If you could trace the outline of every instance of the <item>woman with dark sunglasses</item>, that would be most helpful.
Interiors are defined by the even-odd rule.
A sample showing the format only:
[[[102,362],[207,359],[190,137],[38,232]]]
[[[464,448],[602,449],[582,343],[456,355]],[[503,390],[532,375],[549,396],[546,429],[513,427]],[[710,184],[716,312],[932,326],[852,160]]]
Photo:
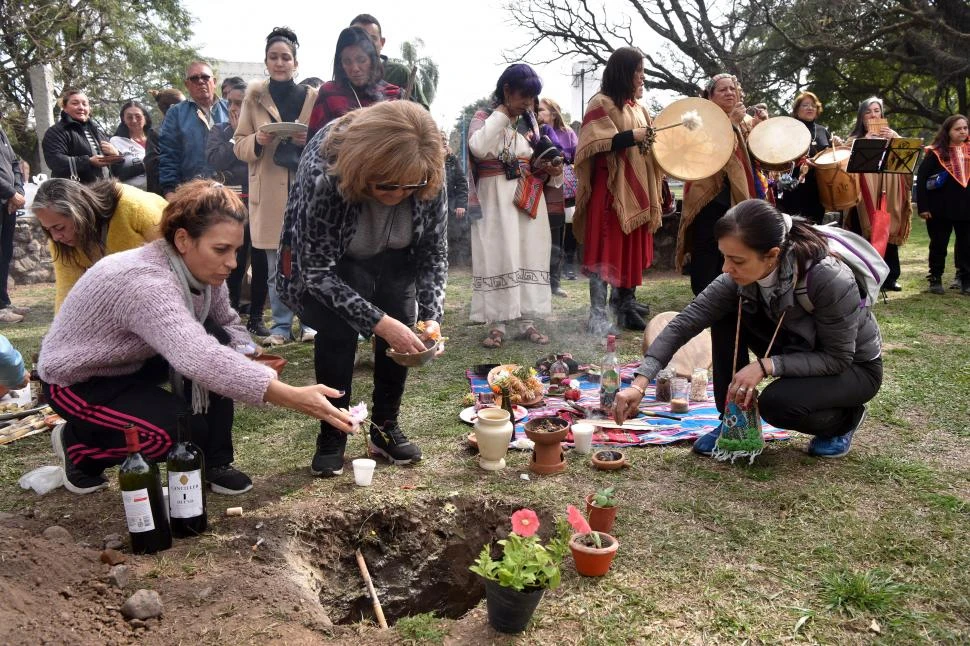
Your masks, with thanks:
[[[398,419],[408,369],[392,361],[386,354],[388,347],[400,353],[424,352],[426,340],[436,335],[442,315],[447,269],[447,203],[444,186],[444,152],[437,126],[426,110],[412,102],[392,101],[354,110],[323,128],[307,145],[287,204],[281,241],[277,283],[282,299],[317,331],[314,355],[317,382],[331,384],[344,392],[334,405],[341,407],[349,405],[358,335],[375,336],[374,387],[369,429],[371,451],[399,465],[420,461],[422,451],[403,434]],[[342,473],[347,434],[323,420],[310,470],[314,475],[335,476]],[[417,319],[424,323],[421,337],[411,330]]]

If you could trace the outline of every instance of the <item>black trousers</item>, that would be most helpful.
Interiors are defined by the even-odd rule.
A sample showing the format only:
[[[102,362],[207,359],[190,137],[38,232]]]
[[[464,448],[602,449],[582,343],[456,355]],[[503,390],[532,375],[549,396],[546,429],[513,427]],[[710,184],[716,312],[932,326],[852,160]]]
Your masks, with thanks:
[[[414,265],[408,249],[400,250],[388,250],[368,259],[341,258],[336,269],[338,276],[367,300],[390,316],[409,326],[414,325],[416,318],[416,294]],[[304,299],[301,319],[318,331],[313,344],[316,382],[344,391],[344,396],[331,400],[336,407],[347,407],[352,400],[352,384],[355,355],[359,333],[332,310],[311,297]],[[371,421],[378,426],[397,419],[405,386],[408,370],[385,356],[389,346],[383,338],[377,336],[375,346],[374,369],[374,387],[372,399]],[[321,421],[321,436],[341,433],[325,421]]]
[[[550,269],[550,286],[553,291],[557,290],[561,283],[563,254],[563,241],[565,222],[565,217],[562,213],[557,215],[548,215],[549,219],[551,238]]]
[[[100,377],[66,387],[44,384],[44,391],[53,410],[67,421],[64,436],[68,459],[89,475],[98,475],[105,469],[123,462],[127,454],[124,430],[130,423],[138,429],[144,455],[154,461],[164,461],[176,433],[178,413],[189,413],[191,422],[191,440],[202,449],[207,468],[227,465],[233,461],[232,429],[234,414],[234,401],[210,391],[208,411],[203,415],[191,415],[191,405],[184,399],[162,388],[161,384],[168,381],[168,363],[160,355],[149,360],[136,374],[116,377]],[[185,381],[186,394],[191,392],[191,382]]]
[[[695,296],[701,292],[723,272],[723,257],[718,248],[713,233],[714,223],[728,211],[726,206],[713,202],[703,208],[696,217],[692,225],[693,232],[691,258],[689,272],[692,290]],[[728,388],[734,371],[732,367],[737,316],[733,313],[721,320],[713,323],[710,327],[712,345],[712,379],[716,408],[723,413]],[[748,351],[743,338],[738,351],[737,369],[748,364]]]
[[[244,245],[237,250],[236,256],[237,264],[227,280],[231,306],[238,311],[242,283],[250,262],[252,266],[252,278],[250,288],[250,317],[258,319],[264,311],[268,288],[268,270],[266,256],[264,250],[253,248],[251,242],[250,228],[247,222],[244,231]]]
[[[884,258],[889,268],[889,272],[883,284],[884,287],[891,287],[897,282],[901,275],[901,268],[899,254],[899,246],[888,242]]]
[[[7,287],[8,283],[10,265],[12,261],[13,243],[16,224],[16,213],[7,213],[7,202],[0,202],[0,308],[11,305]]]
[[[575,273],[577,256],[579,248],[579,244],[574,236],[572,223],[565,223],[564,227],[563,242],[562,246],[563,252],[563,260],[565,267]]]
[[[951,232],[956,234],[955,251],[956,267],[960,274],[964,286],[970,285],[970,233],[970,221],[953,220],[943,217],[933,217],[925,221],[930,239],[929,250],[929,274],[934,277],[941,278],[944,272],[947,253]]]

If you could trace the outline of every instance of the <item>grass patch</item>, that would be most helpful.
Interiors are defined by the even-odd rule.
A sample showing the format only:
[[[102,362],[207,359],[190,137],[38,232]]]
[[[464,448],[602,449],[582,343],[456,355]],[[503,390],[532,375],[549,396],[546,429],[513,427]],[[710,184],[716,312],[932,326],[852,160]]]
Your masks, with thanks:
[[[416,646],[428,644],[442,644],[449,631],[444,622],[431,613],[424,613],[402,618],[395,623],[395,628],[402,638],[403,644]]]
[[[821,596],[828,609],[851,615],[868,612],[886,614],[897,607],[897,602],[906,590],[905,586],[895,581],[890,577],[876,571],[854,572],[839,570],[823,575],[821,582]]]

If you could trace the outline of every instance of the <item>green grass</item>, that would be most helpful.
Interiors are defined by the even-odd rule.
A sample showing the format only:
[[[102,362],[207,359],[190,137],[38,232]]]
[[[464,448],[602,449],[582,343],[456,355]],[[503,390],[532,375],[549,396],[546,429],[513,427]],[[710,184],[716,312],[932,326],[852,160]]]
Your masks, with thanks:
[[[450,340],[445,356],[410,374],[401,417],[403,428],[423,448],[425,460],[414,468],[378,467],[373,489],[353,488],[349,474],[332,480],[312,479],[308,474],[317,424],[296,413],[268,408],[238,407],[234,435],[238,465],[253,475],[257,489],[241,499],[248,512],[287,519],[295,506],[353,508],[457,494],[513,501],[533,507],[547,519],[599,488],[616,485],[620,510],[614,531],[621,545],[611,573],[597,580],[577,576],[567,558],[562,587],[546,594],[522,643],[628,644],[707,643],[965,643],[970,640],[970,442],[970,299],[950,290],[943,297],[926,294],[926,227],[915,221],[912,241],[902,248],[904,290],[875,308],[886,346],[884,383],[846,459],[820,460],[805,455],[806,437],[770,444],[752,466],[722,464],[692,454],[686,445],[629,449],[630,468],[615,472],[593,472],[579,456],[569,455],[566,474],[521,481],[528,454],[511,452],[505,472],[484,473],[462,441],[470,429],[456,418],[467,386],[464,369],[476,363],[532,363],[543,353],[560,350],[594,361],[603,353],[603,342],[582,333],[588,299],[584,282],[563,281],[570,298],[555,300],[553,316],[539,327],[554,339],[544,348],[511,339],[498,351],[479,347],[486,328],[466,323],[471,283],[467,270],[455,269],[449,279],[445,331]],[[124,532],[115,490],[85,499],[85,506],[63,491],[39,498],[16,487],[21,473],[52,460],[47,436],[39,435],[0,449],[0,511],[44,508],[51,514],[72,513],[75,537],[95,542],[108,532]],[[209,568],[219,566],[232,542],[216,527],[195,556],[158,561],[151,569],[150,586],[161,589],[166,578],[203,581]],[[25,323],[1,328],[29,358],[51,319],[51,287],[16,289],[13,299],[35,306]],[[685,277],[650,273],[637,295],[656,312],[683,308],[691,296]],[[422,614],[397,623],[391,642],[443,643],[456,621]],[[293,343],[281,351],[290,361],[283,378],[296,385],[313,382],[311,347]],[[369,368],[356,371],[352,401],[369,401],[372,387]],[[632,333],[621,336],[618,352],[624,360],[640,355],[640,340]],[[354,436],[347,449],[348,458],[364,453],[364,437]],[[873,618],[881,625],[881,635],[867,631]],[[239,601],[226,617],[242,611]]]

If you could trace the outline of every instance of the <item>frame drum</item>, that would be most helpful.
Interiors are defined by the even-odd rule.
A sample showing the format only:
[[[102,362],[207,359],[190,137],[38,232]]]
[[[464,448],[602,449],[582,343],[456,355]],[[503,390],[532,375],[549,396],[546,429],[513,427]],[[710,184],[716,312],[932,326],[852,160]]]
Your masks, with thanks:
[[[811,142],[811,134],[802,122],[788,116],[776,116],[758,124],[750,132],[747,142],[750,153],[760,162],[763,169],[771,171],[791,171],[792,163],[808,153]]]
[[[695,110],[702,119],[701,127],[691,131],[681,125],[656,132],[652,150],[656,160],[667,175],[685,181],[694,181],[714,175],[726,165],[735,147],[734,133],[730,120],[723,110],[711,101],[699,98],[685,98],[673,102],[661,111],[654,120],[653,127],[657,129],[681,123],[683,113]]]

